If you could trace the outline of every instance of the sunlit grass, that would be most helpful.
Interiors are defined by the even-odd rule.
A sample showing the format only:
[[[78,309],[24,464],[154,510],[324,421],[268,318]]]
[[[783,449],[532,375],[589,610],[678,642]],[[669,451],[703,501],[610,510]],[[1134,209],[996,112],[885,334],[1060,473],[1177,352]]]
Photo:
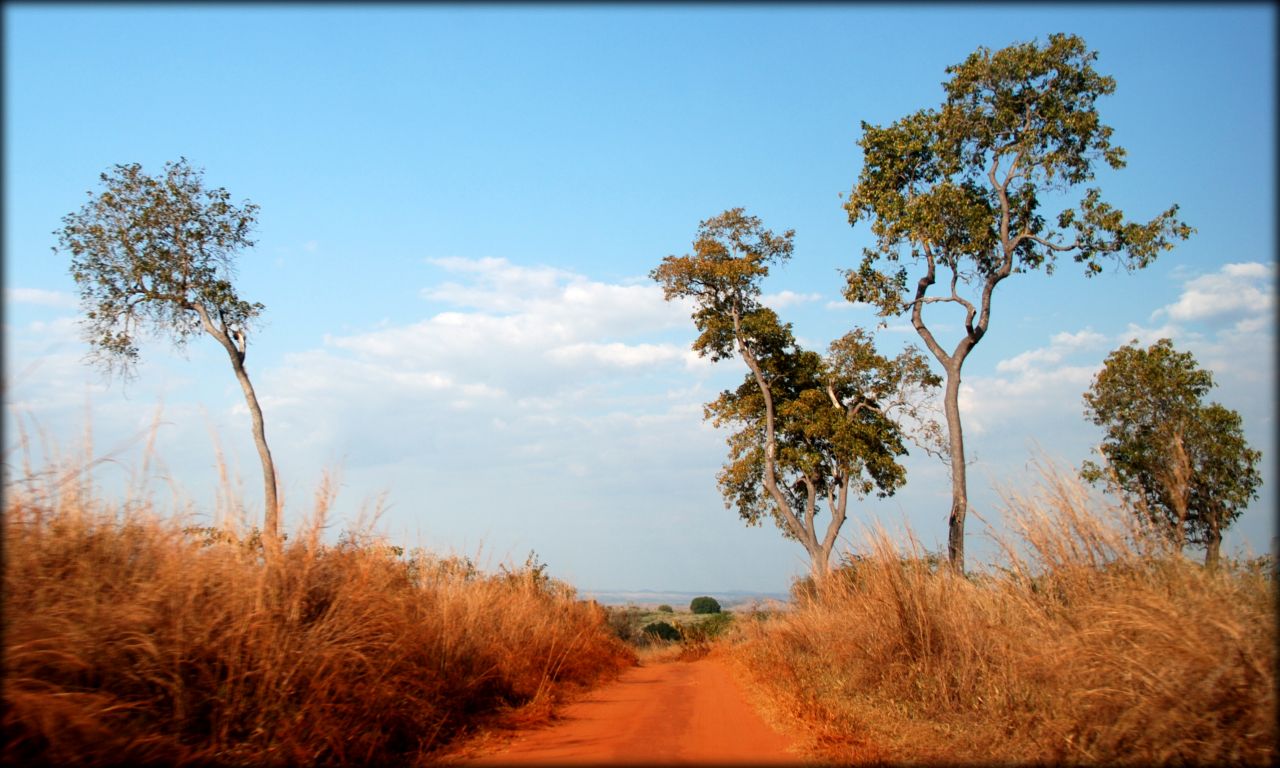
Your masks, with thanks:
[[[225,527],[191,528],[146,500],[110,501],[97,497],[76,468],[33,471],[28,466],[19,478],[6,477],[3,538],[4,760],[6,764],[336,764],[420,764],[478,725],[500,718],[527,722],[546,718],[557,696],[613,675],[634,663],[634,654],[610,632],[599,607],[576,599],[572,589],[549,578],[535,562],[486,575],[465,559],[402,551],[367,531],[348,534],[336,544],[325,544],[320,536],[332,499],[331,488],[321,486],[310,521],[291,533],[278,555],[268,555],[256,538]]]
[[[763,622],[744,622],[734,654],[769,693],[778,713],[809,733],[813,747],[837,759],[913,763],[964,762],[1272,764],[1276,757],[1276,601],[1274,567],[1234,565],[1215,573],[1170,552],[1126,510],[1103,505],[1072,480],[1048,473],[1044,497],[1012,499],[1005,521],[1015,533],[1002,543],[1004,561],[966,579],[932,566],[915,540],[899,546],[882,531],[868,533],[863,556],[811,598]]]

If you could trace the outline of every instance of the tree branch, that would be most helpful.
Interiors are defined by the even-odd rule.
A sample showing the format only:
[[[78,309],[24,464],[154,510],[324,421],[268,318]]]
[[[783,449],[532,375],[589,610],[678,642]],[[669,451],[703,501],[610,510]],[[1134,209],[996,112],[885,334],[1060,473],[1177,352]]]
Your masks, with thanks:
[[[1018,244],[1025,240],[1031,240],[1042,245],[1047,248],[1056,252],[1066,252],[1075,250],[1081,247],[1079,236],[1069,245],[1058,244],[1024,230],[1012,241],[1012,247],[1016,248]]]
[[[833,405],[838,409],[843,410],[844,406],[838,397],[835,391],[834,386],[831,381],[828,381],[827,386],[827,393]]]
[[[215,326],[210,317],[207,309],[199,302],[187,302],[185,307],[196,312],[200,319],[204,330],[221,344],[237,365],[241,365],[244,358],[233,342],[228,336],[224,329]],[[221,320],[221,309],[219,313]]]
[[[936,282],[936,260],[932,249],[927,241],[922,243],[927,265],[926,273],[918,280],[915,299],[911,302],[912,312],[912,324],[935,357],[945,365],[949,364],[951,358],[941,346],[923,321],[922,308],[926,302],[926,295],[928,288]]]
[[[831,510],[831,520],[828,525],[827,531],[822,544],[822,551],[829,554],[834,545],[836,539],[846,517],[848,490],[851,479],[851,475],[845,474],[839,484],[840,490],[838,502]]]

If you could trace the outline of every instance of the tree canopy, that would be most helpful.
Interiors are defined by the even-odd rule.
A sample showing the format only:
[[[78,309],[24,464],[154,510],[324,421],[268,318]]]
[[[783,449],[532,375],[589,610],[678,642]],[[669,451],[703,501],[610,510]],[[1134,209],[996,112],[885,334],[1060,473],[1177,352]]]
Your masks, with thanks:
[[[960,64],[946,68],[945,100],[939,109],[923,109],[884,127],[862,123],[863,168],[845,206],[851,224],[869,220],[875,243],[864,251],[860,266],[845,271],[847,300],[875,304],[881,318],[905,314],[947,375],[944,398],[953,486],[948,555],[954,568],[963,569],[963,531],[967,505],[966,467],[958,401],[961,368],[968,355],[989,329],[994,288],[1015,273],[1038,269],[1051,273],[1059,256],[1068,254],[1092,276],[1103,271],[1102,260],[1109,258],[1128,270],[1143,268],[1194,230],[1178,219],[1176,204],[1145,223],[1130,221],[1094,187],[1085,189],[1076,206],[1050,206],[1074,187],[1092,181],[1099,160],[1115,170],[1124,167],[1125,151],[1111,141],[1112,129],[1101,122],[1095,102],[1115,91],[1115,81],[1093,70],[1095,56],[1076,35],[1053,34],[1046,44],[1022,43],[996,51],[981,47]],[[963,312],[963,335],[948,350],[925,322],[924,308],[941,302]],[[924,268],[911,286],[905,262]]]
[[[213,325],[235,341],[242,338],[264,305],[241,300],[233,285],[236,252],[254,245],[248,235],[256,223],[257,206],[249,202],[236,206],[225,189],[205,189],[200,172],[183,160],[165,164],[163,177],[146,176],[139,164],[117,165],[99,176],[104,189],[76,212],[64,216],[55,250],[71,254],[70,270],[78,288],[85,316],[82,326],[95,360],[110,371],[129,372],[138,360],[138,337],[141,332],[169,338],[179,346],[207,325]]]
[[[905,481],[905,470],[897,460],[906,453],[899,417],[923,419],[924,390],[939,383],[917,351],[911,349],[891,360],[877,353],[871,336],[859,328],[833,343],[826,357],[799,347],[788,325],[759,301],[761,283],[771,265],[791,257],[793,231],[777,236],[737,208],[701,223],[692,255],[666,257],[651,276],[662,284],[667,298],[693,298],[693,318],[700,333],[692,348],[716,361],[739,353],[750,371],[737,391],[727,391],[705,408],[706,419],[735,429],[728,438],[730,457],[718,479],[722,495],[749,525],[771,516],[786,536],[800,542],[807,550],[816,576],[825,574],[851,496],[890,495]],[[824,507],[829,515],[826,532],[819,534],[817,518]]]
[[[1086,418],[1105,430],[1099,449],[1104,464],[1085,461],[1080,474],[1087,480],[1104,485],[1128,497],[1158,525],[1165,529],[1179,550],[1185,542],[1206,546],[1206,565],[1216,564],[1223,531],[1230,526],[1252,499],[1261,480],[1256,466],[1262,456],[1245,442],[1240,414],[1219,404],[1202,402],[1214,385],[1212,374],[1200,367],[1191,353],[1177,351],[1169,339],[1162,339],[1143,349],[1136,340],[1112,352],[1084,396]]]
[[[717,479],[727,505],[736,508],[741,518],[753,526],[771,517],[788,538],[815,537],[814,543],[829,556],[835,533],[844,519],[849,500],[869,495],[890,496],[905,483],[906,471],[899,460],[907,453],[908,435],[899,419],[909,414],[936,428],[921,412],[929,389],[940,382],[918,351],[910,348],[891,360],[878,352],[869,333],[858,328],[833,342],[826,356],[798,347],[787,324],[769,335],[784,343],[759,360],[775,404],[774,433],[776,456],[772,467],[785,508],[765,485],[765,440],[767,414],[762,389],[751,373],[735,391],[725,391],[704,410],[715,426],[734,428],[728,439],[731,456]],[[826,538],[816,541],[817,519],[824,510],[831,516]]]

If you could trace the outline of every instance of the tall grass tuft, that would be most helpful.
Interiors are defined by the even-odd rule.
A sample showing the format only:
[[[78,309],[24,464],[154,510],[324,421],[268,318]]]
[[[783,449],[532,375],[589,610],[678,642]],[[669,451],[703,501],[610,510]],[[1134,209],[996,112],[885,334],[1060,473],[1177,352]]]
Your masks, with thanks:
[[[778,713],[809,729],[815,746],[837,759],[914,763],[954,762],[1270,764],[1276,760],[1276,598],[1274,565],[1249,567],[1239,564],[1213,572],[1172,553],[1131,511],[1093,501],[1079,483],[1048,471],[1042,497],[1010,499],[1007,517],[1014,535],[1001,541],[1003,563],[964,578],[928,558],[913,537],[900,548],[881,529],[868,534],[865,551],[791,610],[745,626],[734,653],[768,692]]]
[[[114,505],[95,498],[73,474],[51,472],[35,478],[29,471],[23,481],[5,482],[3,614],[4,669],[3,762],[7,764],[424,764],[456,737],[501,713],[545,718],[549,703],[566,690],[592,684],[632,664],[635,656],[608,631],[602,612],[532,565],[486,576],[465,560],[415,552],[407,555],[368,534],[348,536],[333,546],[318,537],[331,495],[322,488],[313,520],[274,553],[263,551],[260,539],[221,529],[188,529],[137,500]]]

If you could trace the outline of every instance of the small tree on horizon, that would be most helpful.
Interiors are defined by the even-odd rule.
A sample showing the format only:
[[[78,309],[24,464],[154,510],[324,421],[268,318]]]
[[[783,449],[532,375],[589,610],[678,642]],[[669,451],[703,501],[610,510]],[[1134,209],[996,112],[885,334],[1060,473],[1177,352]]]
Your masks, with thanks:
[[[707,596],[694,597],[690,604],[690,612],[694,614],[713,614],[720,613],[722,607],[714,597]]]
[[[1256,496],[1261,479],[1256,467],[1262,455],[1245,442],[1240,414],[1217,403],[1203,404],[1203,397],[1215,386],[1211,372],[1201,369],[1191,353],[1177,351],[1167,337],[1143,349],[1134,341],[1111,352],[1084,397],[1086,418],[1106,431],[1099,449],[1104,464],[1084,461],[1080,476],[1128,498],[1154,523],[1164,529],[1178,552],[1188,543],[1205,545],[1205,567],[1217,567],[1223,533]]]
[[[224,188],[206,189],[201,172],[182,159],[166,163],[161,177],[147,176],[139,164],[120,164],[99,175],[103,189],[78,211],[64,216],[54,251],[71,254],[70,268],[85,315],[80,324],[90,348],[89,359],[108,373],[131,377],[139,359],[139,335],[166,337],[178,348],[203,330],[225,349],[248,406],[264,478],[264,537],[268,543],[278,544],[279,518],[275,467],[266,441],[261,409],[245,366],[249,330],[265,306],[240,299],[233,284],[236,252],[255,244],[249,238],[259,207],[248,201],[237,207]]]
[[[862,122],[863,168],[845,207],[852,225],[868,219],[875,239],[858,268],[846,271],[846,299],[876,305],[881,317],[906,315],[945,374],[944,404],[952,485],[947,555],[954,570],[964,571],[964,525],[968,511],[967,472],[959,406],[961,371],[968,356],[988,332],[995,288],[1012,275],[1042,269],[1050,275],[1059,256],[1070,255],[1091,276],[1102,273],[1101,259],[1110,257],[1129,271],[1146,267],[1177,239],[1186,239],[1194,230],[1176,218],[1176,204],[1146,223],[1126,221],[1122,212],[1103,201],[1099,188],[1086,189],[1077,207],[1044,210],[1049,201],[1094,178],[1094,164],[1100,160],[1115,170],[1124,167],[1124,149],[1111,143],[1112,129],[1100,122],[1095,100],[1115,92],[1115,81],[1092,69],[1096,55],[1075,35],[1052,34],[1047,44],[1021,43],[994,52],[982,46],[960,64],[949,67],[942,108],[920,110],[883,128]],[[925,307],[949,303],[964,315],[959,340],[948,350],[925,322]],[[924,266],[911,288],[903,260]],[[967,296],[960,286],[974,286]]]

